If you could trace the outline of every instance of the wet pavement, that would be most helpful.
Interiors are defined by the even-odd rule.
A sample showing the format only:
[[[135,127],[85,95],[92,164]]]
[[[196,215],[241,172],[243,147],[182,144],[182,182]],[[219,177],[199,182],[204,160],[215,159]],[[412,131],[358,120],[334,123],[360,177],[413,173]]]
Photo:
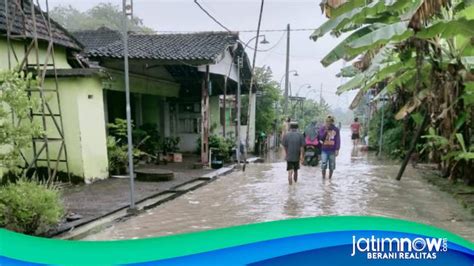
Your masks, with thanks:
[[[88,236],[84,240],[107,240],[152,237],[224,227],[243,224],[293,218],[326,215],[363,215],[382,216],[404,219],[434,225],[460,235],[474,242],[474,217],[448,194],[429,184],[421,177],[419,171],[408,166],[402,180],[396,182],[395,178],[400,166],[393,162],[384,162],[366,153],[352,149],[349,130],[342,130],[342,149],[337,159],[337,166],[332,180],[322,180],[319,167],[302,167],[298,183],[290,187],[287,180],[286,165],[283,161],[248,165],[246,172],[237,171],[222,177],[208,185],[148,211],[140,215],[118,223],[98,233]],[[274,159],[278,159],[281,155],[273,155]]]
[[[55,231],[50,232],[51,235],[56,235],[68,231],[72,228],[85,224],[111,213],[128,207],[130,203],[129,194],[129,178],[109,178],[108,179],[97,181],[92,184],[81,184],[65,188],[62,192],[62,199],[69,214],[74,214],[78,215],[82,218],[71,222],[63,221]],[[174,187],[211,173],[213,169],[193,169],[194,164],[199,158],[194,155],[183,155],[183,163],[169,163],[166,165],[143,165],[139,168],[166,169],[174,172],[174,179],[169,181],[161,182],[149,182],[135,181],[135,198],[136,202],[140,201],[166,191]]]

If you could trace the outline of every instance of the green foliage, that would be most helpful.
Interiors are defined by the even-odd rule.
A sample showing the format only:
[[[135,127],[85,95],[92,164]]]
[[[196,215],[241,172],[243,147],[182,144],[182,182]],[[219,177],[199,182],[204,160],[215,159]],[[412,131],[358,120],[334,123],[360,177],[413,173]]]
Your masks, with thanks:
[[[384,153],[388,154],[391,158],[400,159],[404,157],[406,153],[405,149],[406,148],[402,146],[401,140],[403,135],[403,128],[401,124],[396,124],[395,128],[390,128],[384,132],[383,139],[383,149]]]
[[[3,147],[0,151],[0,167],[16,175],[20,175],[22,166],[25,165],[21,156],[21,151],[31,146],[31,141],[32,137],[39,137],[42,133],[41,128],[35,123],[30,123],[30,110],[35,108],[39,103],[35,100],[29,98],[26,89],[30,87],[33,88],[37,86],[37,82],[33,80],[31,74],[25,76],[23,72],[3,71],[0,74],[0,147]]]
[[[122,145],[112,136],[108,136],[107,141],[107,147],[109,166],[109,170],[111,173],[118,174],[122,174],[126,172],[127,164],[128,160],[127,153],[127,147],[126,145]]]
[[[162,143],[161,144],[161,151],[165,154],[171,153],[178,152],[180,139],[179,137],[168,137],[164,138]]]
[[[389,105],[384,106],[384,112],[383,137],[382,139],[383,143],[382,152],[387,156],[394,159],[400,159],[404,157],[406,152],[407,147],[403,146],[402,142],[403,136],[403,122],[395,120],[393,112],[389,109],[392,107]],[[369,123],[369,147],[372,149],[377,149],[378,151],[380,138],[381,114],[382,114],[380,110],[375,113],[373,117]],[[404,144],[407,145],[410,141]]]
[[[320,123],[322,123],[322,122],[329,113],[330,106],[325,103],[324,102],[321,106],[317,101],[310,99],[306,99],[303,103],[303,110],[302,114],[297,116],[298,117],[299,129],[303,129],[312,122],[316,121]]]
[[[426,139],[427,141],[424,145],[423,150],[431,151],[440,150],[444,150],[448,148],[449,144],[449,140],[446,138],[437,134],[435,129],[431,126],[428,130],[428,134],[421,137],[422,139]]]
[[[382,44],[386,44],[391,41],[401,41],[405,40],[413,35],[413,31],[407,28],[408,22],[397,22],[378,29],[348,43],[348,46],[353,49],[362,48],[366,48],[370,49],[381,45]]]
[[[60,6],[56,7],[50,11],[51,17],[58,22],[68,30],[70,31],[89,30],[94,30],[102,26],[105,26],[113,30],[121,31],[122,27],[122,20],[123,16],[120,6],[110,3],[101,3],[85,11],[80,11],[70,5],[66,6]],[[135,16],[131,19],[128,19],[128,30],[140,32],[153,33],[153,30],[143,25],[143,21],[139,18]]]
[[[133,131],[134,143],[142,143],[138,147],[143,151],[148,154],[156,156],[161,147],[162,142],[156,124],[148,123],[147,124],[143,124],[140,128]]]
[[[57,225],[63,216],[64,210],[60,197],[60,193],[57,188],[38,183],[33,181],[28,181],[21,179],[16,183],[10,183],[5,186],[0,187],[0,226],[13,231],[27,234],[42,235]]]
[[[116,174],[123,174],[127,168],[128,159],[127,155],[128,151],[127,128],[126,120],[118,118],[116,118],[114,123],[109,123],[108,127],[110,135],[107,140],[108,155],[109,161],[109,171]],[[136,163],[141,159],[156,158],[159,150],[162,149],[158,133],[155,126],[151,124],[149,125],[145,124],[140,129],[133,129],[134,126],[132,121],[132,134],[133,146],[132,150],[134,162]]]
[[[221,136],[215,135],[210,135],[208,140],[209,142],[209,148],[216,149],[213,154],[217,154],[216,153],[225,161],[223,162],[229,162],[230,160],[230,155],[232,151],[232,148],[235,147],[235,142],[236,142],[234,138],[225,138]],[[201,138],[199,138],[196,143],[196,153],[200,155],[201,149]]]
[[[115,136],[118,140],[126,143],[127,135],[127,121],[124,119],[116,118],[113,123],[108,123],[107,127],[108,127],[110,135]],[[132,120],[132,128],[134,127],[133,122]]]
[[[209,138],[209,148],[217,149],[217,154],[222,157],[222,158],[225,162],[229,162],[230,158],[230,151],[233,145],[232,146],[233,143],[220,136],[215,135],[211,135]]]
[[[256,132],[268,132],[273,131],[274,124],[277,119],[277,113],[276,106],[278,102],[281,98],[281,93],[277,82],[272,80],[272,72],[270,67],[262,67],[260,68],[256,68],[255,74],[256,76],[256,83],[258,87],[258,90],[256,102],[256,120],[255,124],[256,128]]]
[[[369,26],[362,28],[354,32],[347,38],[329,52],[321,61],[322,65],[326,67],[337,61],[341,59],[350,60],[354,58],[357,54],[350,51],[348,50],[351,49],[347,47],[347,44],[352,41],[357,39],[362,36],[372,31],[375,28],[372,26]]]

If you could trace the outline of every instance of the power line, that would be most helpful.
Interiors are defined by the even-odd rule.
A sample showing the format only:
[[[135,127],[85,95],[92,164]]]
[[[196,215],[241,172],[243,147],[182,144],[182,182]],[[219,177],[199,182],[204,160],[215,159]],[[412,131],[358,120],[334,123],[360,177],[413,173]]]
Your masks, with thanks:
[[[186,30],[180,31],[167,30],[164,30],[160,31],[155,31],[158,33],[190,33],[209,32],[207,31],[191,31],[193,30],[185,31]],[[290,32],[307,31],[313,31],[317,29],[315,28],[296,28],[294,29],[290,29]],[[267,29],[263,30],[260,30],[260,32],[287,32],[287,30],[285,29]],[[235,30],[233,31],[244,33],[250,33],[257,32],[257,30]],[[225,27],[226,30],[230,31],[229,29]]]
[[[231,30],[230,30],[219,21],[206,10],[198,1],[199,0],[194,0],[194,3],[209,17],[215,22],[223,28],[228,31],[231,32]]]
[[[298,55],[290,54],[290,57],[293,58],[297,59],[300,58],[309,59],[320,60],[324,59],[322,57],[318,57],[313,55]],[[287,55],[273,51],[269,51],[269,53],[282,57]]]

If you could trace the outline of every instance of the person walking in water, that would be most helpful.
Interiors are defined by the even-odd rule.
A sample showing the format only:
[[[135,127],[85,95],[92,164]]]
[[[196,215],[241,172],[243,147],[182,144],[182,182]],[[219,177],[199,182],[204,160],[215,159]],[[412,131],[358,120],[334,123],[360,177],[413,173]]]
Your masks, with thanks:
[[[359,144],[360,135],[360,131],[361,125],[358,121],[358,118],[356,117],[350,127],[351,127],[352,134],[351,138],[353,142],[353,145],[356,146]]]
[[[335,160],[339,153],[340,145],[340,133],[338,128],[334,124],[334,120],[333,116],[328,116],[326,119],[325,124],[320,130],[318,136],[321,146],[321,161],[322,177],[326,179],[326,171],[329,166],[329,178],[332,178],[333,172],[336,166],[336,162]]]
[[[305,140],[302,134],[298,130],[298,123],[294,122],[290,124],[290,130],[283,138],[283,145],[285,149],[286,159],[287,163],[288,179],[289,185],[292,185],[293,181],[296,183],[298,179],[298,171],[300,166],[300,162],[303,162],[304,158],[304,154]]]

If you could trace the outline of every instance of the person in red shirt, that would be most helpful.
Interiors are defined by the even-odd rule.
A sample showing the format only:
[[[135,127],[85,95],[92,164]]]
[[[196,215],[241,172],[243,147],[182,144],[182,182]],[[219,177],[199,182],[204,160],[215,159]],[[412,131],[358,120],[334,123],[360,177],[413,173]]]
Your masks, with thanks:
[[[356,117],[350,127],[351,127],[352,134],[351,138],[353,141],[353,145],[356,146],[359,144],[360,135],[360,131],[361,125],[358,121],[358,118]]]

